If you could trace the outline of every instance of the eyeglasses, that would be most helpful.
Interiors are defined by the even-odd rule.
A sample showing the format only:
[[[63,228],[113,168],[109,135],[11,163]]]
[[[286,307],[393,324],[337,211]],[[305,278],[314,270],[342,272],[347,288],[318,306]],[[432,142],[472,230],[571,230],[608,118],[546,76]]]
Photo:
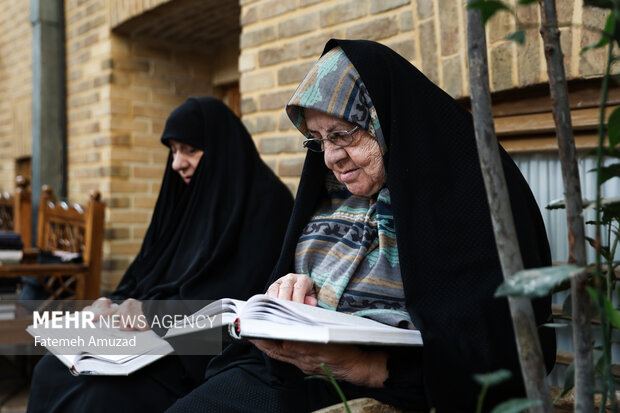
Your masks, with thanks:
[[[353,134],[360,126],[356,126],[349,131],[343,130],[330,132],[326,138],[314,138],[308,132],[306,139],[303,143],[303,147],[315,152],[324,152],[324,144],[326,140],[339,147],[344,147],[348,146],[352,144],[354,139]]]

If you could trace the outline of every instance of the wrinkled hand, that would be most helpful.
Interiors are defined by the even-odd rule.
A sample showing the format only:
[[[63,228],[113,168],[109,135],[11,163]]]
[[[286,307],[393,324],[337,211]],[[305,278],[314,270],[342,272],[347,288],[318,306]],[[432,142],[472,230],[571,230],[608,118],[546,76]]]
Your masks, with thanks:
[[[321,344],[304,342],[264,340],[249,340],[259,349],[271,358],[290,363],[296,366],[304,373],[308,375],[326,375],[325,371],[320,367],[323,362],[337,380],[344,380],[359,385],[370,387],[383,387],[383,382],[388,378],[387,363],[387,356],[384,352],[364,350],[352,345],[328,344]]]
[[[304,373],[310,375],[326,375],[325,371],[320,367],[323,362],[336,379],[348,381],[355,384],[372,387],[382,387],[388,375],[387,368],[387,355],[382,352],[366,351],[354,346],[333,344],[322,344],[292,341],[256,340],[249,340],[259,349],[272,358],[295,365]],[[315,306],[318,302],[312,279],[306,275],[290,273],[276,280],[268,289],[265,295]]]
[[[118,304],[112,302],[109,298],[105,297],[100,297],[91,304],[91,305],[84,307],[82,311],[89,311],[94,313],[93,321],[98,321],[101,317],[106,318],[116,313],[118,308]]]
[[[121,322],[120,330],[133,330],[142,331],[149,330],[150,327],[142,310],[142,302],[136,299],[130,298],[121,303],[116,311],[115,316],[119,317]]]
[[[316,306],[318,302],[314,288],[314,283],[311,278],[304,274],[298,274],[290,273],[275,281],[267,290],[266,295],[277,298],[301,303],[309,305]]]
[[[107,318],[111,317],[115,320],[114,325],[120,325],[120,330],[133,330],[142,331],[149,330],[150,328],[142,310],[142,305],[141,301],[131,298],[126,300],[119,305],[113,302],[109,299],[105,297],[100,297],[89,306],[85,307],[82,311],[92,311],[95,315],[92,321],[98,321],[100,317]]]

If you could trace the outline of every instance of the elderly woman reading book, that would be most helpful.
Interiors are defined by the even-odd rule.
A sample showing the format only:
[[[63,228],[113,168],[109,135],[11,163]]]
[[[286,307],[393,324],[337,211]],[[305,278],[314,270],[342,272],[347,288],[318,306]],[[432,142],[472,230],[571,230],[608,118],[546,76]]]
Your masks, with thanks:
[[[145,311],[142,304],[158,300],[174,300],[181,303],[190,300],[213,300],[224,296],[245,299],[262,290],[277,258],[292,205],[290,192],[261,160],[249,134],[237,116],[219,100],[207,97],[189,99],[173,111],[166,123],[161,140],[170,150],[160,191],[151,222],[139,253],[127,270],[117,289],[110,297],[97,300],[92,306],[102,314],[136,315]],[[36,367],[28,407],[28,412],[162,411],[202,381],[208,356],[174,356],[166,357],[127,377],[73,377],[67,368],[52,356],[45,356]]]
[[[307,156],[283,248],[267,295],[375,319],[388,325],[421,330],[423,347],[361,346],[262,340],[233,345],[209,364],[205,383],[171,406],[170,412],[310,411],[340,401],[332,385],[321,380],[304,380],[308,375],[325,374],[321,366],[326,365],[338,381],[347,398],[370,397],[409,411],[474,411],[479,389],[472,375],[504,368],[512,371],[512,379],[488,393],[491,403],[523,393],[513,332],[506,300],[492,297],[502,277],[469,113],[404,59],[385,46],[373,42],[333,40],[327,44],[323,55],[302,81],[286,107],[290,119],[306,138]],[[509,156],[502,150],[502,158],[525,267],[550,265],[550,253],[540,213],[528,186]],[[556,340],[552,329],[539,329],[547,367],[553,366]],[[534,303],[538,323],[542,324],[550,314],[550,300],[546,297]]]

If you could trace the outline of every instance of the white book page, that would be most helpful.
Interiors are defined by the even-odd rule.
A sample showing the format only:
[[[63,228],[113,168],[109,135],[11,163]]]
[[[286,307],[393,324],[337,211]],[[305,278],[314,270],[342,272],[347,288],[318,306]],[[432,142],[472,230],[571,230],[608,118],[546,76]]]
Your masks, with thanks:
[[[181,327],[189,323],[192,317],[201,316],[211,316],[222,315],[226,319],[235,319],[237,314],[241,312],[246,303],[245,301],[227,298],[223,298],[212,303],[202,308],[191,315],[176,323],[175,327]]]
[[[346,326],[393,330],[403,330],[396,327],[388,326],[373,320],[348,314],[322,308],[279,299],[263,295],[258,295],[251,298],[247,303],[241,314],[241,319],[248,319],[271,320],[286,323],[299,323],[312,325]]]
[[[245,301],[227,298],[223,298],[208,305],[177,322],[174,327],[170,328],[163,337],[169,338],[193,332],[207,329],[211,327],[215,328],[227,325],[232,324],[238,316],[237,314],[241,311],[246,304]],[[216,317],[212,324],[202,319],[200,323],[191,322],[202,317],[208,317],[212,319]]]
[[[81,375],[96,375],[119,376],[126,376],[139,369],[165,356],[164,355],[156,354],[147,354],[131,358],[123,363],[114,365],[108,362],[93,358],[87,358],[79,360],[74,366],[75,371]]]

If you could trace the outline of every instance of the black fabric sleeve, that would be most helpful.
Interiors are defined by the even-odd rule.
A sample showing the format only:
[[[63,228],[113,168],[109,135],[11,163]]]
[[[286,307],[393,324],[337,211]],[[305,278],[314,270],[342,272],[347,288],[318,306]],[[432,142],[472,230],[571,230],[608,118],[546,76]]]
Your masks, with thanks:
[[[423,386],[423,351],[421,347],[388,347],[386,352],[387,354],[387,363],[388,377],[384,382],[384,386],[389,389],[410,388]]]

